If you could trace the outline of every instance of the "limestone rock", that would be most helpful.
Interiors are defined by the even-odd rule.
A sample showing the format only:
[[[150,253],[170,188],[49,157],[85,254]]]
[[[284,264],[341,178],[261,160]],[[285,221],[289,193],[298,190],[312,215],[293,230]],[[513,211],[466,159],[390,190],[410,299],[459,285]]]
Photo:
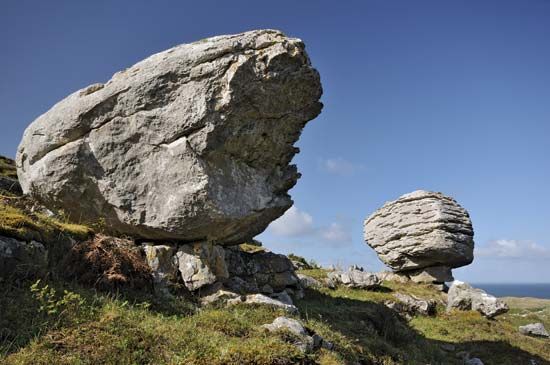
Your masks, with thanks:
[[[301,351],[306,352],[314,351],[322,347],[330,351],[335,346],[330,342],[325,340],[317,334],[313,333],[307,329],[297,320],[290,318],[281,316],[276,318],[271,324],[262,325],[262,327],[271,332],[288,331],[298,338],[295,344]]]
[[[229,277],[225,261],[225,252],[221,246],[212,245],[205,243],[199,243],[192,245],[184,245],[179,248],[176,254],[179,270],[186,287],[191,291],[196,290],[207,285],[212,284],[221,279],[224,279]]]
[[[240,295],[236,293],[221,289],[211,294],[203,297],[201,297],[200,301],[202,305],[213,305],[222,304],[226,303],[231,300],[236,301],[234,300],[243,301]]]
[[[297,307],[292,304],[287,304],[262,294],[250,294],[245,297],[244,301],[238,302],[233,302],[232,304],[242,303],[245,304],[254,304],[265,305],[277,308],[281,308],[290,313],[297,313],[298,311]]]
[[[550,334],[548,332],[545,328],[543,323],[531,323],[533,324],[528,324],[524,326],[519,326],[519,331],[521,334],[536,337],[550,338]]]
[[[299,150],[293,146],[306,123],[320,113],[322,105],[319,101],[322,92],[319,75],[312,66],[301,41],[273,30],[258,30],[235,35],[220,36],[178,46],[154,55],[114,75],[106,84],[95,84],[71,94],[34,121],[25,132],[17,153],[17,168],[23,190],[52,209],[61,209],[71,217],[82,222],[98,222],[101,218],[110,230],[144,239],[235,244],[247,241],[264,230],[270,222],[281,216],[293,203],[287,192],[300,178],[296,166],[289,163]]]
[[[156,245],[149,243],[144,243],[143,247],[147,264],[151,269],[153,279],[154,289],[160,294],[164,294],[169,295],[170,293],[168,288],[172,282],[176,281],[176,278],[178,270],[177,263],[175,257],[175,249],[173,246],[165,245]]]
[[[442,266],[454,268],[466,265],[472,262],[474,245],[472,224],[467,211],[463,208],[453,199],[440,193],[419,190],[402,196],[395,201],[388,202],[364,221],[364,236],[366,243],[375,250],[382,261],[394,271],[416,270],[434,266]]]
[[[239,285],[251,288],[257,288],[254,290],[247,289],[246,292],[257,292],[266,285],[269,285],[273,291],[278,292],[285,290],[288,286],[293,287],[299,286],[299,280],[294,271],[292,263],[285,255],[277,254],[265,251],[251,253],[232,248],[226,248],[226,265],[228,269],[228,273],[231,278],[238,276],[239,280],[233,279],[233,289],[240,292],[237,287]]]
[[[507,304],[500,299],[488,294],[484,291],[473,287],[466,283],[458,281],[454,281],[448,292],[447,307],[447,312],[453,309],[466,310],[474,310],[479,312],[487,318],[492,318],[496,316],[507,312],[509,308]]]
[[[299,321],[290,318],[284,317],[277,317],[271,324],[267,324],[262,326],[271,332],[282,330],[286,330],[298,336],[308,336],[308,332],[302,325]]]
[[[300,281],[300,285],[304,288],[313,288],[320,287],[322,286],[320,282],[314,278],[307,275],[301,274],[297,274],[297,278],[298,277]]]
[[[417,315],[417,314],[427,316],[435,314],[436,306],[436,302],[433,300],[427,300],[419,298],[414,296],[401,293],[397,293],[393,295],[397,301],[386,301],[385,305],[403,315],[408,318]]]
[[[379,287],[381,285],[381,281],[376,274],[371,273],[351,268],[347,271],[334,271],[328,272],[327,277],[329,283],[329,287],[335,285],[342,284],[350,288],[371,289]]]

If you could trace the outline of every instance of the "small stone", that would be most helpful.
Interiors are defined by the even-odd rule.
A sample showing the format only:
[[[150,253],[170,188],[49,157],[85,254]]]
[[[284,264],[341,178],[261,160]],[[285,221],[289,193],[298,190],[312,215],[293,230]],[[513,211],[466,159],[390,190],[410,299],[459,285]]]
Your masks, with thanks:
[[[270,324],[266,324],[262,326],[271,332],[282,330],[287,330],[297,336],[308,336],[308,332],[306,330],[299,321],[286,317],[278,317]]]

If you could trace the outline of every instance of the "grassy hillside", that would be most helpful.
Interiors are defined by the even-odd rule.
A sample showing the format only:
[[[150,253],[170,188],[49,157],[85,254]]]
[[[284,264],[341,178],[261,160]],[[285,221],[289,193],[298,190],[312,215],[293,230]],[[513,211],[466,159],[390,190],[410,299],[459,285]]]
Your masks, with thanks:
[[[532,358],[539,364],[550,364],[550,346],[548,341],[519,335],[516,326],[534,321],[542,321],[550,328],[550,307],[526,309],[514,308],[509,314],[490,321],[473,312],[457,312],[445,315],[441,304],[436,317],[415,317],[409,323],[398,318],[381,303],[392,296],[392,292],[403,292],[441,300],[442,295],[427,286],[385,283],[386,290],[376,292],[343,288],[308,290],[304,299],[297,302],[301,319],[307,326],[335,344],[334,351],[323,350],[311,355],[300,353],[292,344],[292,335],[267,333],[259,327],[286,313],[269,308],[244,306],[200,309],[190,299],[176,299],[160,302],[147,294],[126,293],[112,294],[99,292],[70,283],[57,280],[47,282],[1,283],[0,303],[1,313],[0,362],[8,364],[266,364],[318,363],[323,364],[462,364],[455,354],[465,350],[488,364],[528,364]],[[443,349],[450,344],[455,347],[451,352]]]
[[[89,285],[78,284],[53,272],[43,279],[14,277],[0,280],[0,364],[9,364],[261,364],[462,364],[460,352],[469,352],[472,357],[479,357],[488,365],[529,364],[532,358],[539,365],[550,364],[550,341],[520,336],[516,326],[541,320],[550,329],[550,304],[546,301],[510,299],[511,312],[494,320],[485,319],[476,312],[456,312],[446,315],[443,304],[444,295],[429,286],[386,282],[381,290],[371,291],[341,287],[334,290],[323,288],[307,290],[304,299],[296,301],[301,314],[294,316],[326,340],[335,344],[332,351],[323,349],[311,354],[303,354],[291,343],[296,340],[290,333],[270,333],[259,327],[282,315],[287,315],[280,310],[259,306],[240,305],[229,308],[200,308],[193,298],[158,299],[143,290],[98,291]],[[61,243],[67,236],[81,241],[93,234],[92,229],[53,218],[35,209],[31,212],[32,201],[22,197],[0,197],[0,234],[25,240],[40,239],[50,248],[64,247]],[[415,317],[410,321],[400,318],[383,304],[397,292],[438,300],[437,316],[432,317]],[[107,261],[90,261],[93,266],[83,268],[88,272],[105,270],[97,262],[112,270],[114,252],[107,255]],[[99,235],[89,244],[101,252],[110,249]],[[310,269],[302,272],[321,280],[327,275],[324,269]],[[257,250],[262,248],[249,244],[246,249]]]

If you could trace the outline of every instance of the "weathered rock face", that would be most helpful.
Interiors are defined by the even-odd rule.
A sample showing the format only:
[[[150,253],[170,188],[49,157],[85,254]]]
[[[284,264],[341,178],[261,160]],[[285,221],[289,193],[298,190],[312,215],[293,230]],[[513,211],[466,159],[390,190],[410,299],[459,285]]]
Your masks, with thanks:
[[[147,263],[151,269],[156,291],[162,293],[169,294],[171,288],[176,289],[181,282],[190,291],[200,293],[207,296],[212,292],[224,290],[239,294],[262,293],[276,297],[284,302],[284,298],[280,298],[286,290],[291,290],[295,296],[299,296],[301,289],[300,280],[295,273],[291,262],[286,256],[266,251],[248,252],[241,250],[239,246],[226,247],[207,243],[183,244],[176,248],[168,245],[155,245],[151,243],[144,243],[143,248]]]
[[[508,305],[502,300],[486,293],[486,292],[478,288],[474,288],[468,284],[460,281],[455,281],[448,291],[447,312],[453,309],[466,310],[474,310],[479,312],[487,318],[492,318],[498,315],[505,313],[509,310]]]
[[[293,147],[306,123],[320,113],[322,105],[319,101],[322,91],[318,72],[312,68],[302,42],[272,30],[261,30],[234,35],[214,37],[190,44],[181,45],[154,55],[115,75],[107,83],[93,85],[72,94],[34,121],[26,130],[17,155],[17,168],[23,190],[52,208],[61,209],[79,221],[104,222],[111,230],[144,239],[175,240],[191,242],[206,241],[228,244],[243,242],[263,231],[271,221],[282,215],[293,204],[288,192],[300,176],[295,165],[288,165],[298,149]]]
[[[472,224],[467,211],[458,204],[455,200],[440,193],[419,190],[402,196],[395,201],[389,202],[365,220],[364,227],[364,237],[367,244],[373,248],[384,263],[395,271],[400,272],[415,270],[414,276],[421,274],[420,269],[431,267],[439,267],[439,271],[442,280],[452,279],[449,269],[467,265],[473,261],[473,249],[474,245]]]

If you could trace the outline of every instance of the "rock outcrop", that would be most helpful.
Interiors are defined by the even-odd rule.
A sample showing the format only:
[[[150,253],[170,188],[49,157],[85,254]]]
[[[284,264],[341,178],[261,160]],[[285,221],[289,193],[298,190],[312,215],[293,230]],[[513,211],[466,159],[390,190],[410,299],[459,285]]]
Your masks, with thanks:
[[[470,264],[473,260],[474,235],[471,221],[468,212],[453,199],[440,193],[419,190],[402,196],[398,199],[387,203],[364,221],[364,236],[366,243],[374,249],[382,261],[394,271],[406,274],[415,282],[440,283],[453,280],[451,269]]]
[[[472,310],[480,312],[484,316],[488,318],[492,318],[498,315],[505,313],[509,310],[508,305],[502,300],[486,293],[484,290],[473,287],[466,283],[458,281],[454,281],[448,292],[447,307],[447,312],[453,309],[466,310]]]
[[[239,296],[252,293],[257,294],[261,293],[284,302],[288,296],[287,291],[299,297],[302,289],[299,278],[295,273],[291,262],[286,256],[266,251],[248,252],[241,250],[240,246],[227,247],[205,243],[183,244],[176,247],[168,245],[156,245],[152,243],[144,243],[143,247],[148,265],[151,269],[156,291],[166,294],[172,292],[177,292],[176,288],[181,284],[189,291],[197,293],[207,297],[204,302],[214,302],[219,300],[218,296],[227,297],[224,293],[229,292]]]
[[[273,30],[258,30],[235,35],[220,36],[178,46],[154,55],[115,75],[106,84],[95,84],[71,94],[33,122],[25,132],[17,154],[18,173],[23,190],[53,209],[59,209],[79,222],[104,222],[105,228],[137,238],[191,242],[207,241],[225,245],[244,242],[263,231],[269,223],[283,214],[293,203],[287,192],[299,178],[296,166],[289,163],[299,150],[293,146],[306,123],[320,113],[322,105],[319,101],[322,92],[319,75],[312,66],[301,41]]]

